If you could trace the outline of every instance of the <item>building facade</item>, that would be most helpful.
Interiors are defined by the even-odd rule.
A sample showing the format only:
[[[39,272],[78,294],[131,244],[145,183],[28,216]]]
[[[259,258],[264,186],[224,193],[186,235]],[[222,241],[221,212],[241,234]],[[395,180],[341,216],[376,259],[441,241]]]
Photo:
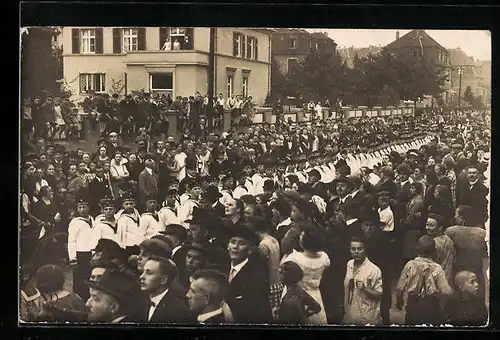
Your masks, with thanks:
[[[319,32],[311,33],[302,29],[295,29],[279,28],[277,29],[269,29],[272,33],[272,56],[278,65],[281,73],[286,74],[290,72],[293,68],[298,66],[300,61],[304,59],[312,50],[327,51],[335,52],[337,45],[326,33]]]
[[[400,37],[399,34],[399,30],[396,34],[396,39],[385,47],[385,49],[393,53],[400,53],[409,54],[418,57],[422,57],[441,68],[441,74],[445,79],[444,90],[442,95],[445,102],[450,102],[452,92],[450,79],[451,61],[450,52],[423,30],[413,30]]]
[[[203,96],[208,93],[210,49],[210,28],[198,27],[194,28],[176,27],[63,27],[63,51],[64,75],[67,87],[78,97],[85,96],[89,91],[125,94],[134,91],[169,93],[173,98],[177,96],[188,97],[199,91]],[[222,93],[224,97],[241,94],[252,97],[257,104],[264,102],[270,88],[271,46],[270,34],[266,30],[246,28],[215,28],[215,64],[214,95]]]

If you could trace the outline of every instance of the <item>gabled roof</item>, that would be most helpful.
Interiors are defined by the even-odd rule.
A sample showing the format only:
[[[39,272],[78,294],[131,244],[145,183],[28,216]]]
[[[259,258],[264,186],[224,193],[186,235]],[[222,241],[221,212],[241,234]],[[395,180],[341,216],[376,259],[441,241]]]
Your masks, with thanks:
[[[271,28],[269,29],[272,33],[277,34],[305,34],[309,35],[310,33],[305,30],[301,29],[289,28]]]
[[[448,50],[450,54],[450,61],[452,65],[475,65],[475,62],[473,57],[469,57],[464,51],[459,48],[455,48],[457,49],[448,49]]]
[[[428,34],[423,30],[412,30],[398,39],[385,46],[389,49],[401,47],[409,47],[419,45],[421,40],[423,47],[437,47],[441,49],[446,49],[441,45]]]

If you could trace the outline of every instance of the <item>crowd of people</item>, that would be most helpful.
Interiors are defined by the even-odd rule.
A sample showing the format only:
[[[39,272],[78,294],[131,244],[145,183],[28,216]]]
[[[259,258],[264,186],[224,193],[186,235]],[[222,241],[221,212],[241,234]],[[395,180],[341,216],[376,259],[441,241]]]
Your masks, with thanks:
[[[22,156],[21,226],[21,320],[26,321],[69,321],[115,323],[133,322],[203,324],[236,323],[391,325],[389,310],[392,306],[405,311],[405,324],[444,324],[476,326],[485,324],[488,316],[485,300],[486,225],[488,220],[490,125],[490,112],[432,113],[419,116],[341,119],[248,127],[244,132],[194,133],[190,125],[177,143],[175,136],[165,136],[165,129],[141,116],[132,125],[107,123],[94,150],[70,150],[52,141],[43,124],[38,124],[44,133],[36,132],[35,145]],[[73,289],[65,290],[66,266],[72,269]],[[120,136],[135,135],[135,146],[121,144]],[[51,235],[67,232],[67,240],[51,244]],[[43,242],[49,255],[41,257],[37,252]]]
[[[163,93],[135,92],[131,94],[123,95],[103,93],[95,93],[91,91],[87,97],[80,103],[75,103],[68,98],[62,98],[49,96],[24,99],[22,111],[22,130],[24,141],[28,143],[40,138],[51,140],[71,141],[76,142],[87,139],[88,128],[84,124],[85,119],[90,127],[90,131],[98,127],[100,135],[105,136],[110,132],[115,131],[124,137],[135,137],[140,127],[145,127],[150,135],[159,135],[168,131],[169,125],[168,115],[173,113],[176,117],[178,133],[191,133],[201,138],[206,135],[210,118],[213,128],[221,128],[224,110],[231,112],[232,125],[236,127],[250,125],[254,112],[253,98],[240,95],[233,95],[227,98],[221,93],[213,101],[213,110],[208,111],[209,99],[207,95],[203,96],[198,92],[189,97],[177,96],[174,100],[169,93]]]

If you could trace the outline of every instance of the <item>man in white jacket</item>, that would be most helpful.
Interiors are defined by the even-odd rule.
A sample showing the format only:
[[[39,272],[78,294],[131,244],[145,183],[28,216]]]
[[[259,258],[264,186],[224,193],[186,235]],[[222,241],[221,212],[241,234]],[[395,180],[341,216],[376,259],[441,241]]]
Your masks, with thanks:
[[[93,247],[92,242],[92,230],[93,220],[89,213],[89,205],[87,200],[82,197],[77,203],[77,216],[70,221],[68,229],[68,254],[71,265],[73,269],[73,292],[79,295],[85,302],[89,297],[89,290],[84,281],[89,279],[91,272],[91,267],[90,263],[91,259],[91,251]]]
[[[140,219],[140,215],[136,208],[136,200],[133,194],[127,193],[122,197],[122,206],[123,210],[119,211],[117,215],[117,233],[120,246],[126,250],[129,256],[132,255],[138,255],[139,251],[140,251],[139,246],[144,239],[144,235],[139,227]]]

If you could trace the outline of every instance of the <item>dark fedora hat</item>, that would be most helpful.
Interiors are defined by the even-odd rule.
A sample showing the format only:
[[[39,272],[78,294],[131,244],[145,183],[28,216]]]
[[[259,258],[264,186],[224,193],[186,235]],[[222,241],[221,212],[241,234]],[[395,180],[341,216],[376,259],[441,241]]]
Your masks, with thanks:
[[[234,227],[227,230],[227,235],[228,233],[229,238],[238,237],[242,238],[246,240],[252,245],[256,246],[259,244],[260,240],[257,234],[252,230],[248,227],[244,226],[234,226]]]
[[[111,269],[105,271],[102,275],[90,280],[84,281],[88,286],[108,294],[114,297],[120,302],[130,304],[141,292],[139,283],[134,275],[123,269]]]
[[[381,226],[382,224],[378,213],[372,209],[364,208],[362,208],[360,212],[357,214],[357,218],[360,223],[365,222],[371,222],[376,226]]]
[[[187,237],[187,229],[182,226],[178,224],[170,224],[166,226],[165,231],[161,234],[168,235],[172,235],[176,237],[181,240],[185,240]]]
[[[193,209],[192,217],[184,222],[186,223],[202,225],[210,224],[214,222],[215,222],[216,216],[211,210],[203,208],[195,207]]]
[[[213,198],[218,198],[222,197],[222,195],[219,191],[218,188],[212,185],[209,185],[204,192],[203,191],[202,197]]]

